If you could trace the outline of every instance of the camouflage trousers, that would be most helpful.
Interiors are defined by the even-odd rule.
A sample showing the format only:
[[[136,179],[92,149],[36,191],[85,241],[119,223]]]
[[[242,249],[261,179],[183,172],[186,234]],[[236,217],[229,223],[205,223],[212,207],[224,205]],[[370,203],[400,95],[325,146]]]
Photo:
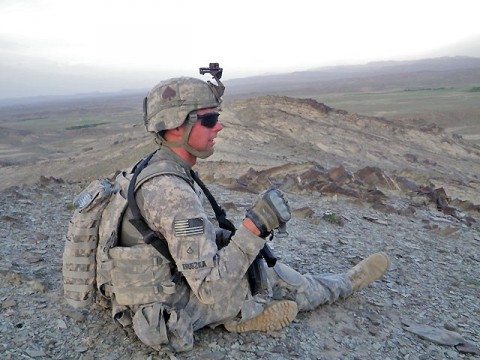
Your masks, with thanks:
[[[323,304],[331,304],[340,298],[344,298],[352,294],[352,285],[350,280],[345,273],[341,274],[301,274],[293,269],[283,264],[279,263],[273,268],[267,268],[267,273],[269,282],[272,288],[272,299],[277,300],[282,299],[296,301],[299,311],[307,311],[312,310]]]
[[[283,299],[296,301],[299,311],[307,311],[312,310],[323,304],[332,303],[338,299],[349,296],[352,292],[352,285],[346,274],[302,274],[283,264],[277,263],[274,268],[267,268],[267,275],[270,289],[270,293],[266,296],[251,296],[247,279],[242,280],[233,290],[229,289],[229,295],[224,301],[213,304],[201,304],[196,297],[191,294],[186,304],[182,304],[181,308],[167,308],[158,304],[150,304],[143,307],[141,312],[137,312],[133,321],[136,334],[144,343],[158,349],[160,345],[168,343],[175,351],[187,351],[193,347],[193,331],[207,326],[214,327],[227,322],[231,324],[240,323],[260,314],[270,301]]]
[[[207,305],[201,303],[195,298],[190,300],[185,310],[189,313],[193,321],[193,329],[196,330],[206,326],[214,327],[219,324],[223,323],[226,319],[237,318],[238,322],[242,322],[260,314],[270,301],[282,299],[296,301],[299,311],[308,311],[316,308],[323,304],[330,304],[341,298],[349,296],[352,292],[351,282],[345,274],[302,274],[283,264],[279,263],[273,268],[267,268],[267,275],[270,289],[270,293],[265,297],[252,297],[246,284],[241,284],[232,295],[222,303]]]

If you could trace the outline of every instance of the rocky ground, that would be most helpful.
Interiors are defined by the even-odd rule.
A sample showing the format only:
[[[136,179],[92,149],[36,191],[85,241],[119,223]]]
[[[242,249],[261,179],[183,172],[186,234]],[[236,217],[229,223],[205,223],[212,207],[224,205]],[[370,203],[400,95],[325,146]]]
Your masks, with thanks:
[[[344,300],[300,315],[289,327],[277,332],[232,334],[221,328],[200,330],[196,333],[194,350],[186,353],[156,352],[141,343],[130,329],[121,329],[114,324],[107,311],[95,306],[85,311],[71,309],[62,298],[61,272],[64,238],[72,211],[70,205],[73,198],[85,185],[85,180],[74,179],[54,163],[47,177],[37,171],[26,180],[0,190],[0,257],[0,359],[371,359],[471,359],[480,357],[480,223],[478,194],[480,169],[479,150],[435,128],[418,129],[411,125],[396,125],[384,120],[347,114],[296,100],[265,98],[226,106],[224,117],[230,121],[217,142],[217,154],[197,167],[207,184],[234,222],[239,223],[259,188],[273,183],[287,193],[295,215],[288,225],[288,238],[274,238],[271,244],[280,259],[301,272],[343,272],[373,252],[384,251],[390,255],[393,266],[383,279]],[[11,181],[14,168],[6,167],[1,180]],[[83,154],[73,157],[77,165],[81,163]],[[66,157],[64,167],[73,159]]]

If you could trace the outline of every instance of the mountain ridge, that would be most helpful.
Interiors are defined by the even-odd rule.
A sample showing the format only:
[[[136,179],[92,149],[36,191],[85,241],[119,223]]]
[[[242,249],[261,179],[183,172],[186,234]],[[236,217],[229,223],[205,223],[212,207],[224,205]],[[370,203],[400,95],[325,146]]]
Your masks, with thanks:
[[[465,77],[450,83],[463,83],[467,79],[478,85],[480,84],[480,58],[464,56],[457,56],[453,57],[443,57],[427,59],[398,61],[381,61],[358,65],[329,66],[285,73],[244,77],[224,80],[227,90],[226,95],[233,97],[253,95],[252,96],[272,94],[285,94],[289,92],[301,90],[313,82],[317,82],[342,81],[355,79],[359,81],[363,78],[367,78],[407,73],[434,72],[442,78],[439,73],[446,72],[450,74],[461,71],[466,73]],[[130,94],[134,95],[141,94],[145,95],[148,91],[147,87],[136,89],[132,88],[115,91],[104,92],[96,91],[74,94],[4,98],[0,99],[0,107],[21,105],[31,103],[40,103],[85,98],[106,97]],[[340,85],[338,91],[356,91],[347,87],[342,90]],[[379,79],[383,84],[388,83],[388,79]],[[314,90],[319,92],[319,86]],[[283,89],[279,92],[280,85]],[[418,78],[418,82],[424,81]]]

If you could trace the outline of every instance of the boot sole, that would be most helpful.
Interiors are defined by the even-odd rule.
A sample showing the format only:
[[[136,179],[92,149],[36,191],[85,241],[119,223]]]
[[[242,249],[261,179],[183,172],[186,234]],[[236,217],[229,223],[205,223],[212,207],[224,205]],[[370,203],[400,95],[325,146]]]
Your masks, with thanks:
[[[295,318],[298,313],[298,309],[297,304],[293,301],[285,300],[273,303],[267,306],[261,314],[254,318],[250,319],[243,323],[232,326],[225,325],[225,328],[230,332],[239,333],[251,331],[263,331],[263,332],[279,330],[289,325]]]

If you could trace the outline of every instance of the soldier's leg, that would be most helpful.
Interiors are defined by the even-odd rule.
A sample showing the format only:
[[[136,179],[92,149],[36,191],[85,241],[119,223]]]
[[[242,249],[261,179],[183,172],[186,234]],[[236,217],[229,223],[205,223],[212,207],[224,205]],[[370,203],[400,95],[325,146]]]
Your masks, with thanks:
[[[346,274],[332,275],[303,275],[284,264],[278,263],[272,268],[267,268],[267,275],[269,283],[272,289],[272,301],[261,314],[244,322],[236,323],[228,323],[224,324],[225,328],[231,332],[261,331],[278,330],[290,324],[296,316],[299,311],[311,310],[324,303],[330,303],[341,297],[345,297],[351,294],[352,290],[352,286]]]
[[[331,303],[341,297],[347,297],[354,291],[358,290],[381,278],[391,265],[388,256],[383,253],[377,253],[370,256],[345,273],[341,274],[325,274],[313,275],[309,274],[303,275],[288,266],[279,263],[272,268],[267,269],[268,278],[272,287],[273,301],[260,315],[243,323],[225,326],[230,332],[241,332],[255,330],[277,330],[286,326],[294,319],[298,311],[312,310],[324,303]]]
[[[290,324],[296,316],[299,311],[311,310],[322,304],[327,302],[331,303],[340,297],[345,297],[352,293],[352,286],[346,274],[334,275],[303,275],[291,268],[278,262],[273,268],[267,268],[267,275],[269,283],[272,288],[272,301],[261,314],[244,322],[236,323],[228,323],[224,324],[225,328],[231,332],[261,331],[278,330]]]
[[[320,274],[316,275],[308,274],[302,274],[282,263],[277,263],[275,267],[267,269],[268,278],[272,288],[273,294],[272,298],[278,300],[283,299],[295,301],[299,311],[305,311],[312,310],[325,303],[332,303],[341,297],[344,298],[348,296],[352,293],[352,286],[346,274]]]
[[[296,302],[300,311],[312,310],[325,303],[332,303],[339,298],[344,298],[350,295],[353,291],[357,291],[370,284],[374,281],[380,279],[388,269],[390,265],[389,257],[384,253],[376,253],[365,259],[345,273],[339,274],[319,274],[315,275],[309,274],[304,275],[285,265],[280,263],[268,270],[269,280],[271,283],[274,299],[288,299]]]

